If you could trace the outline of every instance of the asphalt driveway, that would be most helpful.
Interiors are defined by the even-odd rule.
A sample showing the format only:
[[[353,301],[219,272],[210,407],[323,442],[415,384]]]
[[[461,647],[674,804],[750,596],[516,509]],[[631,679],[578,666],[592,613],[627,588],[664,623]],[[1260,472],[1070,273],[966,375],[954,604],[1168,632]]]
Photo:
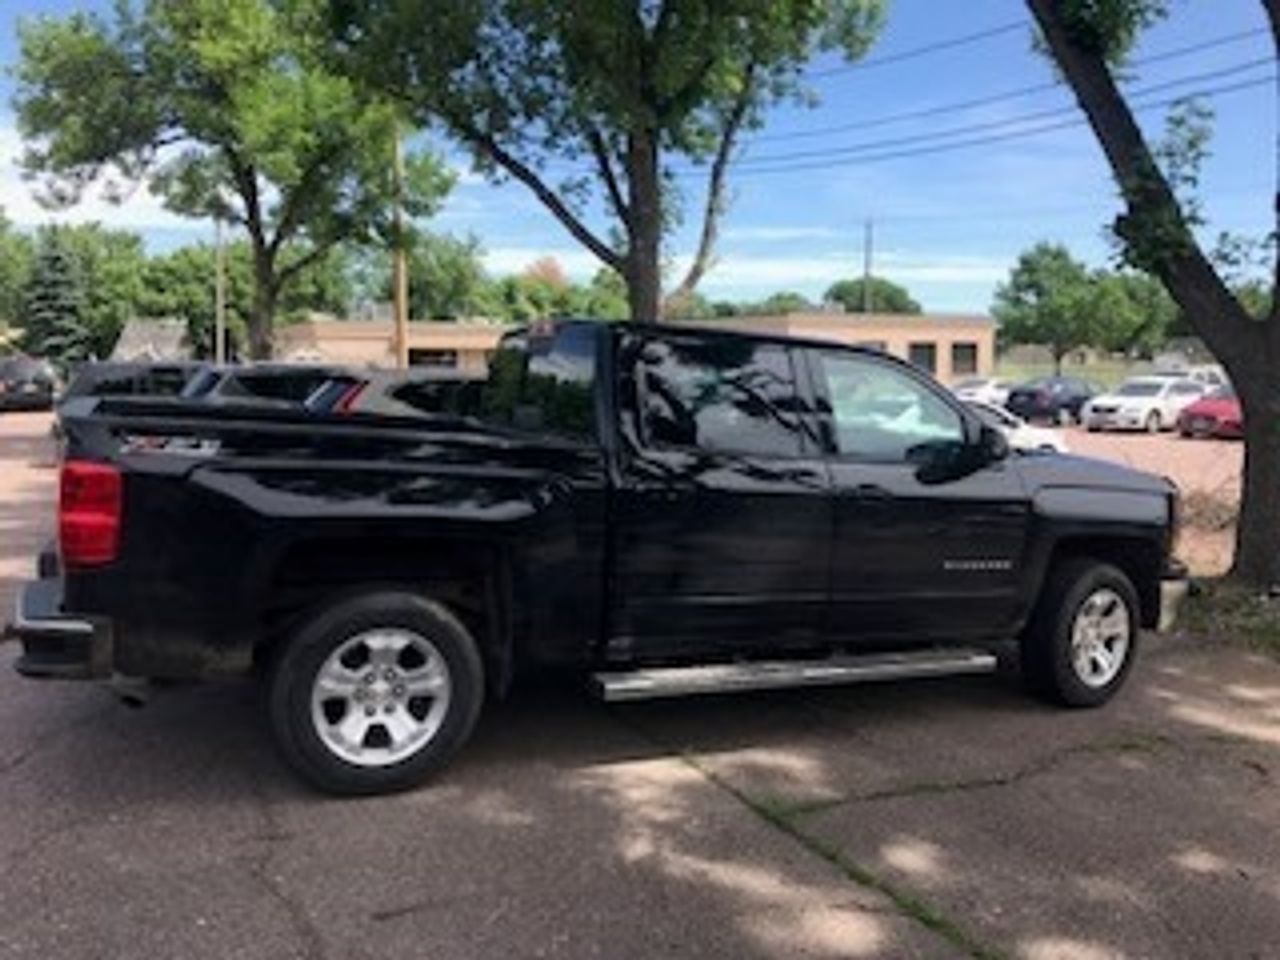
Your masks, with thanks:
[[[487,714],[474,744],[436,785],[394,798],[339,802],[309,794],[282,771],[264,738],[253,688],[240,684],[168,690],[140,711],[124,708],[100,687],[23,682],[11,672],[12,645],[0,653],[0,957],[457,957],[1052,957],[1280,957],[1280,667],[1237,650],[1166,639],[1149,643],[1126,695],[1104,711],[1065,713],[1041,706],[998,677],[605,708],[566,685],[527,690]],[[0,416],[0,601],[6,605],[52,521],[53,483],[41,416]]]

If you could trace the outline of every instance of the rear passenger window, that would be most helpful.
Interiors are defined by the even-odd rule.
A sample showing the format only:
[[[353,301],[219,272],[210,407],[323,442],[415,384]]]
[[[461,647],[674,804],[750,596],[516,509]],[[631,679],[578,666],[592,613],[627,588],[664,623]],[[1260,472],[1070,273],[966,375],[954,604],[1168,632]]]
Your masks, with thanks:
[[[559,327],[551,333],[526,332],[506,337],[490,359],[488,376],[480,391],[480,418],[522,430],[551,433],[574,439],[589,439],[595,435],[594,393],[595,359],[597,333],[584,324]]]
[[[799,457],[802,451],[802,425],[790,352],[779,346],[730,337],[691,337],[650,338],[641,342],[636,363],[635,377],[644,443],[650,446],[776,457]]]

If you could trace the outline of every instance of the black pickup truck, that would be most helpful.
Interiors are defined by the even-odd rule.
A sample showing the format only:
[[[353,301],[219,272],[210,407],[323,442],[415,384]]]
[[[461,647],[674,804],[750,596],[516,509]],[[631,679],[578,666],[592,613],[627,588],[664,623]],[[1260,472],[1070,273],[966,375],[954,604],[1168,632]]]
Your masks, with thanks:
[[[1164,587],[1179,574],[1169,557],[1178,507],[1170,482],[1110,464],[1057,455],[1011,455],[1003,439],[921,371],[882,354],[823,343],[669,326],[565,322],[508,335],[492,358],[489,376],[444,404],[429,385],[385,378],[376,391],[356,382],[323,416],[300,409],[207,406],[194,401],[96,398],[66,407],[57,556],[45,556],[9,630],[25,645],[16,669],[31,677],[205,678],[264,673],[271,725],[286,761],[320,788],[353,794],[403,788],[441,767],[466,740],[483,705],[531,668],[573,667],[607,700],[989,670],[1015,640],[1030,686],[1067,706],[1101,705],[1121,686],[1133,662],[1140,628],[1157,626]]]

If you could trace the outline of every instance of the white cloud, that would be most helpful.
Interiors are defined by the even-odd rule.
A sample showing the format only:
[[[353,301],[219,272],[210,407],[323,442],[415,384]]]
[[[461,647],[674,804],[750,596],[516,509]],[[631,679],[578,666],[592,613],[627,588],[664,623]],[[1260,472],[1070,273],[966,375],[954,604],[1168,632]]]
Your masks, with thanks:
[[[8,219],[21,226],[31,226],[47,223],[74,223],[97,222],[110,227],[139,230],[159,229],[201,231],[200,222],[178,216],[164,209],[160,201],[140,186],[124,203],[115,204],[103,197],[100,190],[90,190],[82,201],[69,209],[55,211],[44,208],[36,199],[37,184],[24,179],[18,163],[24,147],[21,138],[13,126],[0,126],[0,207]]]
[[[498,275],[520,273],[540,258],[553,257],[570,277],[576,279],[588,278],[603,265],[591,252],[581,248],[518,246],[502,246],[484,250],[485,267],[491,272]]]
[[[780,226],[729,227],[722,232],[726,240],[743,241],[780,241],[814,239],[831,239],[841,235],[840,231],[830,227],[820,226]]]

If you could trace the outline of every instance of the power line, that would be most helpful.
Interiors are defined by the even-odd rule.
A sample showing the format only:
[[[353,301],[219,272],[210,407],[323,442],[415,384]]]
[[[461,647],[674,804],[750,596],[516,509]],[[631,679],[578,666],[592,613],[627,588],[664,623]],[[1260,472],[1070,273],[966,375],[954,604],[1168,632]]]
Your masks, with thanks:
[[[832,169],[894,159],[902,159],[1020,139],[1084,125],[1088,122],[1083,117],[1002,134],[998,134],[869,155],[834,161],[799,163],[739,170],[736,175],[744,176]],[[1192,93],[1134,106],[1133,111],[1140,112],[1170,106],[1193,96],[1216,96],[1274,84],[1277,78],[1272,76],[1199,90]],[[693,170],[675,175],[688,177],[701,172]]]
[[[759,135],[752,138],[755,143],[805,139],[870,128],[952,113],[957,111],[986,106],[1064,88],[1063,80],[1055,80],[1047,82],[962,101],[956,101],[927,108],[875,116],[859,121],[802,130]],[[1136,67],[1165,62],[1250,39],[1270,32],[1265,28],[1254,28],[1246,31],[1239,31],[1207,41],[1186,45],[1132,61],[1128,66]]]
[[[846,156],[864,152],[913,144],[960,135],[965,135],[1001,129],[1035,121],[1076,114],[1079,107],[1069,105],[997,120],[886,139],[866,141],[841,147],[796,151],[790,153],[767,155],[744,161],[736,166],[739,171],[749,169],[758,164],[808,159],[825,156]],[[1222,78],[1273,64],[1274,57],[1264,57],[1220,69],[1175,79],[1134,91],[1131,96],[1142,97],[1178,87]]]
[[[808,77],[819,78],[854,71],[872,69],[915,59],[937,52],[968,45],[1016,31],[1026,29],[1029,25],[1028,21],[1022,19],[974,33],[951,38],[892,54],[855,63],[809,72]]]

